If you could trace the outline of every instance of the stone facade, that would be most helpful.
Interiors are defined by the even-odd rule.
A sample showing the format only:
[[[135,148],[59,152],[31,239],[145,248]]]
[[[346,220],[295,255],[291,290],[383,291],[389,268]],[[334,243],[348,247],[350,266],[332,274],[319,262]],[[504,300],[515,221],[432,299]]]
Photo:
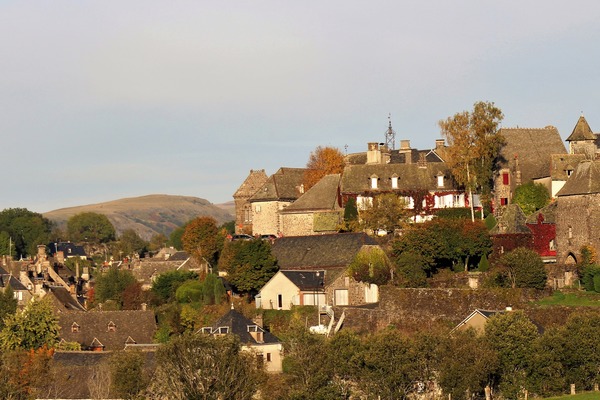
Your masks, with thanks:
[[[251,170],[247,178],[233,195],[235,206],[235,233],[252,233],[252,208],[249,200],[264,184],[268,178],[263,168],[260,170]]]
[[[315,233],[313,229],[313,213],[286,213],[282,215],[282,231],[285,236],[297,236],[314,235]]]
[[[379,294],[378,286],[373,284],[369,285],[362,282],[357,282],[345,272],[341,274],[326,287],[326,297],[327,303],[336,306],[350,306],[363,305],[369,303],[374,303],[378,301],[378,292]]]
[[[556,230],[557,258],[557,263],[572,264],[581,261],[581,246],[588,245],[600,251],[600,193],[571,196],[560,196],[557,201],[558,202]]]
[[[280,211],[290,204],[292,202],[278,201],[267,201],[263,202],[252,203],[252,235],[262,235],[269,234],[278,235],[282,230],[282,220]]]

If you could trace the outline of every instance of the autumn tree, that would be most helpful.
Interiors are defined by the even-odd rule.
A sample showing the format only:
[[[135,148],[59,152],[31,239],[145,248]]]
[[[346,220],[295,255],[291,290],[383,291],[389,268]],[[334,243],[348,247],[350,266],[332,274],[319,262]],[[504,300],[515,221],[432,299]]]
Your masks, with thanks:
[[[198,217],[187,224],[181,238],[183,249],[195,258],[201,263],[207,263],[211,266],[216,266],[220,252],[222,248],[225,237],[218,229],[215,218],[210,217]]]
[[[155,252],[160,250],[161,248],[166,247],[166,245],[169,240],[165,234],[161,233],[157,233],[152,236],[148,244],[148,250],[152,252]]]
[[[467,188],[469,193],[472,216],[474,221],[474,214],[472,196],[473,191],[479,191],[484,198],[489,196],[493,183],[493,172],[499,160],[500,150],[505,141],[498,128],[504,116],[501,110],[495,106],[493,102],[485,102],[479,101],[474,104],[473,111],[464,111],[439,122],[442,134],[447,140],[449,145],[445,154],[445,160],[457,182]]]
[[[409,216],[406,201],[401,197],[391,193],[377,195],[372,199],[372,203],[364,209],[360,210],[360,218],[364,227],[371,230],[375,231],[379,229],[383,229],[387,231],[392,231],[401,227],[407,220]]]
[[[127,270],[122,270],[112,266],[108,271],[96,277],[96,282],[94,288],[95,301],[104,302],[110,300],[115,302],[118,309],[121,309],[123,305],[123,295],[127,287],[136,283],[137,281],[131,272]]]
[[[531,182],[524,184],[517,187],[513,196],[512,202],[519,205],[525,215],[529,215],[549,204],[550,200],[550,194],[547,188],[542,184]]]
[[[67,229],[70,240],[77,242],[88,242],[96,244],[109,242],[115,240],[116,236],[115,228],[110,221],[105,215],[92,212],[84,212],[75,215],[68,219],[67,224]]]
[[[359,251],[350,264],[349,269],[349,274],[357,281],[371,284],[382,285],[386,284],[389,281],[391,268],[390,263],[384,251],[379,248],[369,248]]]
[[[344,156],[339,149],[332,147],[326,147],[318,146],[315,150],[311,152],[309,159],[306,165],[307,170],[304,176],[303,184],[306,191],[313,186],[322,178],[326,175],[333,174],[338,174],[342,173],[345,165]]]

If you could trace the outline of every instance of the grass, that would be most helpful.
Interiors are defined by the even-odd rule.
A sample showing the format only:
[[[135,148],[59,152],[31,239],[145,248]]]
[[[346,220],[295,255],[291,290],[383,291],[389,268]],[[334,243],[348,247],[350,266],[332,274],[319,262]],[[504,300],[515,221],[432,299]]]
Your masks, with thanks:
[[[547,398],[544,400],[596,400],[600,399],[600,392],[586,392],[588,393],[584,393],[573,395],[566,395],[555,397]]]
[[[560,291],[555,291],[552,296],[540,300],[534,303],[536,304],[546,306],[552,306],[556,305],[565,306],[579,306],[600,307],[600,293],[588,292],[581,291],[564,293]],[[600,396],[596,397],[600,399]]]

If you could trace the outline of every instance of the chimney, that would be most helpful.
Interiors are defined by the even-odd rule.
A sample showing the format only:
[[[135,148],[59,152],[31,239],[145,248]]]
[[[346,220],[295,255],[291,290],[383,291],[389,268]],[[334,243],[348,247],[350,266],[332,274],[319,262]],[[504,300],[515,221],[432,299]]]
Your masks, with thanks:
[[[367,164],[381,164],[382,160],[382,157],[381,152],[379,148],[379,143],[375,142],[369,142],[368,144],[367,159]]]
[[[141,309],[142,311],[146,311],[147,309],[147,304],[145,303],[141,303]]]
[[[445,146],[445,139],[436,139],[435,142],[435,148],[436,150],[443,149]]]
[[[410,140],[402,140],[401,139],[400,144],[399,154],[404,154],[405,158],[404,163],[407,164],[411,164],[412,162],[412,150],[410,146]]]

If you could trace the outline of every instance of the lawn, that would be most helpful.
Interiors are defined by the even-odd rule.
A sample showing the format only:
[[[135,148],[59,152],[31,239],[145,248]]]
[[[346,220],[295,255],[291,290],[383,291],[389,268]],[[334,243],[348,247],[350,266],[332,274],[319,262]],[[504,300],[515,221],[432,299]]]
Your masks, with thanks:
[[[573,395],[566,395],[555,397],[547,398],[544,400],[596,400],[600,399],[600,392],[586,392],[588,393],[584,393]]]
[[[560,291],[555,291],[552,296],[539,300],[534,304],[551,306],[551,305],[574,306],[581,306],[600,307],[600,293],[588,292],[581,291],[564,293]],[[600,399],[600,395],[596,398]]]

